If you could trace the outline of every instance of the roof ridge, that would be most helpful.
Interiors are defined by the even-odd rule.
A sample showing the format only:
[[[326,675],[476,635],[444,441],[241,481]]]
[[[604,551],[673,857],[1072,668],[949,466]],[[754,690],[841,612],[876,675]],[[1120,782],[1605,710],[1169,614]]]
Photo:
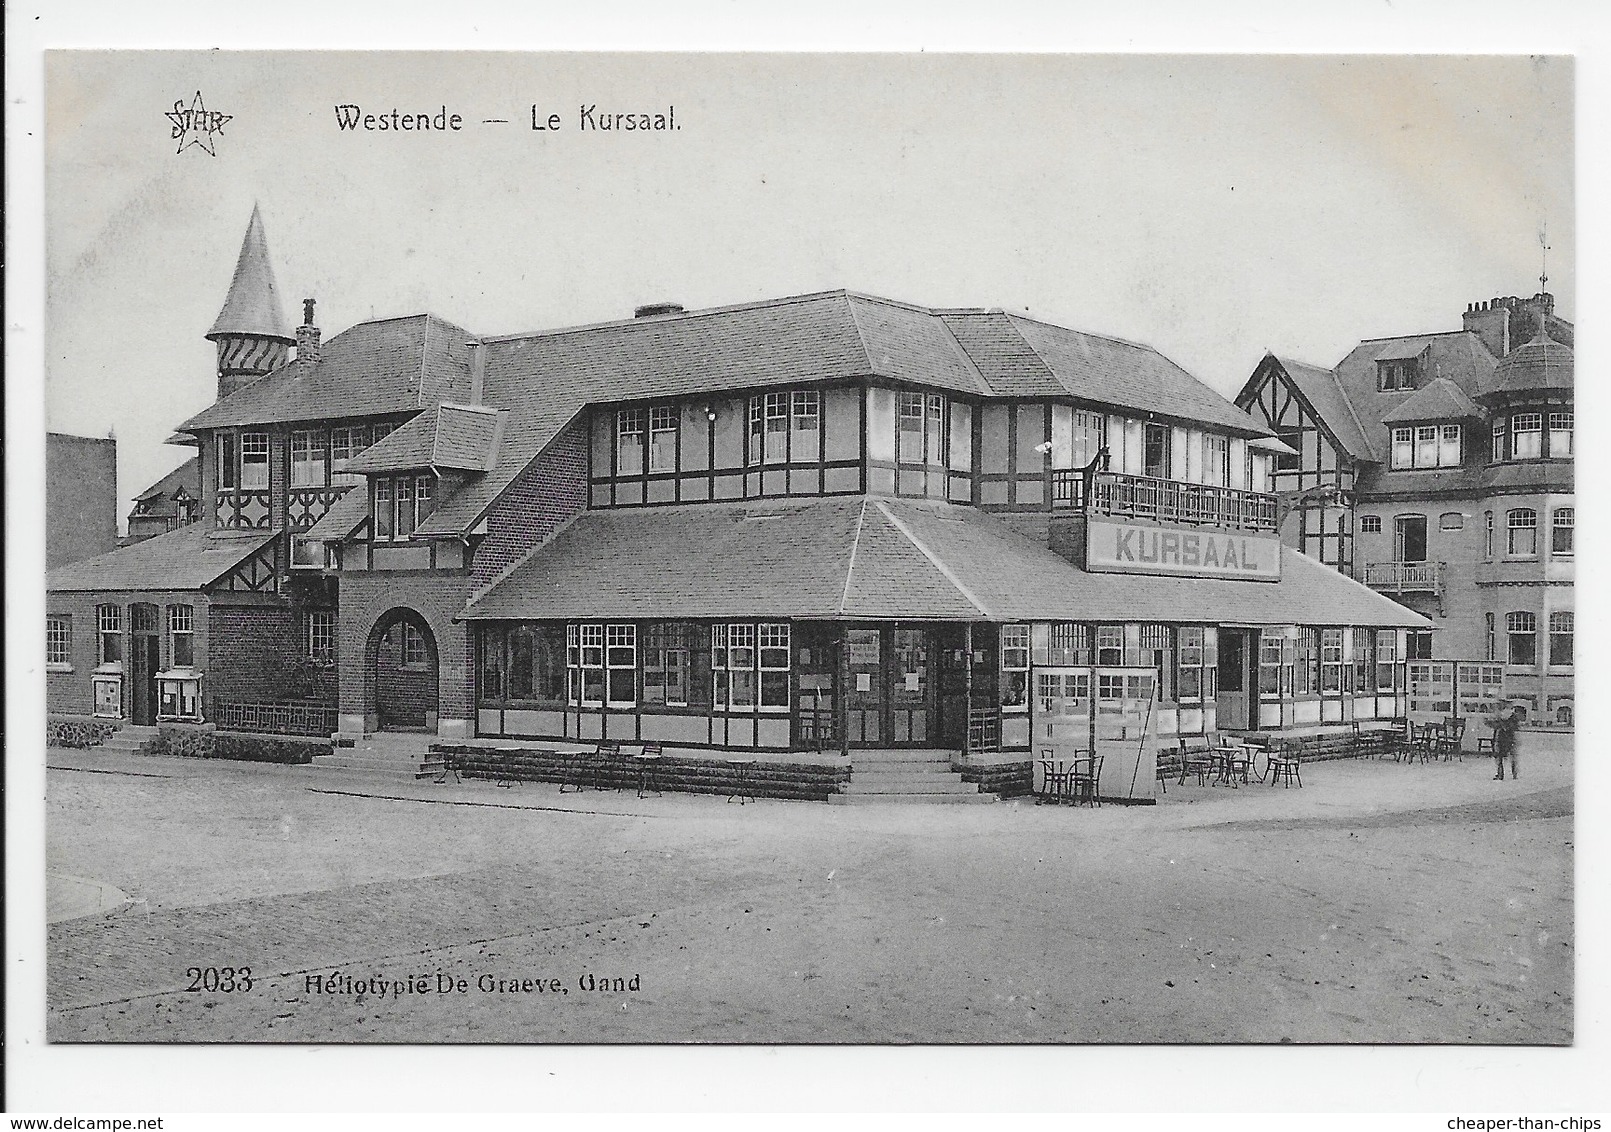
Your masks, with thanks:
[[[864,363],[863,372],[871,375],[874,371],[870,348],[867,341],[866,333],[855,310],[855,305],[846,294],[845,299],[846,311],[851,321],[861,352]]]
[[[560,327],[507,334],[482,336],[479,340],[486,343],[514,341],[606,329],[669,323],[688,319],[816,301],[838,296],[842,297],[854,294],[843,288],[826,290],[683,311],[679,313],[648,318],[633,317],[603,320]]]
[[[987,619],[994,617],[992,612],[956,574],[901,520],[890,511],[883,500],[875,500],[874,505],[912,544],[957,591]]]

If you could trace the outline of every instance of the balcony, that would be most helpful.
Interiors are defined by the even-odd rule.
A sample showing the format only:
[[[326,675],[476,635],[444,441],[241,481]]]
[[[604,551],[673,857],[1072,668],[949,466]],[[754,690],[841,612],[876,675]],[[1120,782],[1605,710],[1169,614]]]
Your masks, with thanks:
[[[269,491],[265,489],[221,489],[215,493],[215,521],[218,528],[266,530],[270,528],[270,508]]]
[[[1055,470],[1053,474],[1052,506],[1056,509],[1076,509],[1091,514],[1225,528],[1275,532],[1278,527],[1278,504],[1275,495],[1211,485],[1204,485],[1111,472],[1096,472],[1091,480],[1090,499],[1085,499],[1085,476],[1081,470]]]
[[[1366,564],[1364,582],[1370,587],[1384,593],[1423,593],[1441,596],[1444,590],[1445,562],[1380,562]]]

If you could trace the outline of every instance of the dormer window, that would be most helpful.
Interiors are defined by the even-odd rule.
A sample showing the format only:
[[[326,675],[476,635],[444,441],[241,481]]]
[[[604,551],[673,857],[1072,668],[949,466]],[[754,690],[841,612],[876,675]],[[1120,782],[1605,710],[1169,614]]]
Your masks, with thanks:
[[[424,474],[377,477],[374,481],[374,536],[377,541],[405,541],[432,511],[434,479],[429,473]]]
[[[1417,388],[1421,368],[1419,358],[1399,358],[1378,361],[1378,391],[1405,391]]]
[[[1396,469],[1427,469],[1443,467],[1458,467],[1462,462],[1462,426],[1458,424],[1428,425],[1395,427],[1392,432],[1391,468]]]

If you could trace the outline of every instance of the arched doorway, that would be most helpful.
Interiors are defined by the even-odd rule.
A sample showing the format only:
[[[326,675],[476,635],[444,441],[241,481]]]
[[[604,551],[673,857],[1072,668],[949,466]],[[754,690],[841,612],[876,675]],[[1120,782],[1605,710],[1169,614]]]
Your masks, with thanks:
[[[425,618],[415,610],[397,606],[379,617],[369,633],[365,656],[366,712],[374,721],[376,730],[436,730],[438,713],[438,653],[435,638]]]

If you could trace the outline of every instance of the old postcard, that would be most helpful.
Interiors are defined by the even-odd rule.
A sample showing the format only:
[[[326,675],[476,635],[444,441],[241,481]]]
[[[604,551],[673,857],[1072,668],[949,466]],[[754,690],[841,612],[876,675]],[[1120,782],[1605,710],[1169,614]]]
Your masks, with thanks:
[[[1567,57],[68,51],[46,57],[46,1011],[50,1043],[1312,1043],[1568,1045],[1574,1041],[1574,63]]]

